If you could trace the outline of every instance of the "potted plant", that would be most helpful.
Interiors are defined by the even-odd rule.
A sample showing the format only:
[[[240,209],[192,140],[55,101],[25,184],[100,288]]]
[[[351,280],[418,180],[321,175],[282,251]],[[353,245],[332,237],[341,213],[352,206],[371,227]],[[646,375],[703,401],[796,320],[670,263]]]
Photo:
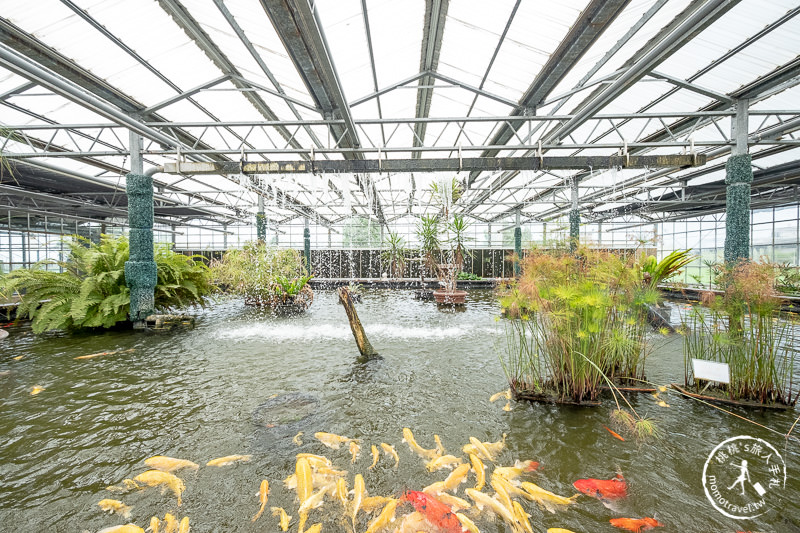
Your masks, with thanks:
[[[388,267],[390,277],[395,278],[402,278],[405,267],[405,254],[406,252],[404,239],[398,234],[390,231],[388,237],[384,242],[386,248],[381,254],[382,259]]]

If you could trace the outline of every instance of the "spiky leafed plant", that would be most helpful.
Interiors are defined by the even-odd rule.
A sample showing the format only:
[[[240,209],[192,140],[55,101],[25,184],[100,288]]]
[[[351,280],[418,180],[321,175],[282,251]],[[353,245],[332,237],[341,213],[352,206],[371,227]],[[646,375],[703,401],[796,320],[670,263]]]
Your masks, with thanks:
[[[425,266],[429,274],[435,275],[438,271],[437,267],[441,246],[439,235],[439,221],[438,217],[431,215],[427,215],[420,218],[416,228],[416,232],[420,242],[420,246]]]
[[[656,261],[655,257],[650,256],[642,262],[642,270],[645,275],[645,281],[650,287],[654,288],[663,282],[678,274],[680,270],[695,260],[695,256],[691,255],[690,250],[675,250],[665,257],[660,261]]]
[[[465,256],[469,256],[470,253],[465,244],[472,239],[466,235],[469,224],[462,215],[454,215],[452,220],[448,224],[448,230],[451,235],[449,241],[453,251],[453,259],[456,266],[456,271],[460,273],[463,269]]]
[[[405,267],[405,255],[406,251],[404,239],[398,233],[394,233],[390,231],[388,237],[384,242],[386,248],[381,254],[382,260],[388,265],[390,276],[394,278],[402,278]]]
[[[108,328],[129,318],[130,292],[125,282],[124,266],[129,257],[128,239],[124,236],[102,235],[99,244],[80,237],[67,241],[69,253],[66,261],[43,261],[32,268],[15,270],[4,278],[3,285],[7,290],[21,294],[18,316],[31,318],[35,334],[50,330],[69,330],[83,328]],[[206,267],[190,258],[160,246],[155,256],[158,269],[158,283],[155,290],[157,311],[162,311],[195,303],[203,305],[211,291]],[[63,272],[48,271],[47,266],[60,266]]]

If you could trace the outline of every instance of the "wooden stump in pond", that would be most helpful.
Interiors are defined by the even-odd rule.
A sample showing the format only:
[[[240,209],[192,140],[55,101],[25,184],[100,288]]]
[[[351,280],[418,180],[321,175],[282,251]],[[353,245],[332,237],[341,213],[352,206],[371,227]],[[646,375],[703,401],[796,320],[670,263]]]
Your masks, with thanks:
[[[360,352],[364,356],[378,355],[372,346],[367,338],[362,325],[358,317],[353,300],[348,287],[341,287],[338,289],[339,301],[344,307],[355,339]]]

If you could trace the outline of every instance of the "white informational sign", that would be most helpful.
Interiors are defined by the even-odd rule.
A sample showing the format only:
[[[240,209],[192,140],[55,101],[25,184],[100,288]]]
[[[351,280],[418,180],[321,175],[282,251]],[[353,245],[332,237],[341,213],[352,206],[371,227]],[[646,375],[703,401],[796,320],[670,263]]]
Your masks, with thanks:
[[[697,359],[692,359],[694,379],[713,381],[724,383],[730,383],[730,372],[728,364]]]

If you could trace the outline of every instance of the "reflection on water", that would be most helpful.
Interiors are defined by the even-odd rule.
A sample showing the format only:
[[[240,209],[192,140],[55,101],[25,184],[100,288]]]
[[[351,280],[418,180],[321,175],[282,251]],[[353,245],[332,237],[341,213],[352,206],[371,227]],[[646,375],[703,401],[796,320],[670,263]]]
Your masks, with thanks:
[[[507,386],[495,351],[502,329],[495,321],[498,310],[489,291],[472,291],[464,313],[439,311],[434,303],[413,300],[410,291],[368,291],[357,309],[379,358],[360,360],[343,310],[332,292],[318,292],[310,311],[301,317],[274,317],[229,299],[200,314],[197,329],[167,335],[126,332],[36,336],[18,328],[0,347],[0,521],[4,530],[90,532],[125,521],[102,512],[96,504],[103,498],[118,498],[133,506],[132,521],[144,527],[152,515],[190,516],[193,531],[276,531],[277,520],[265,513],[254,525],[249,521],[259,507],[257,492],[262,478],[270,480],[269,506],[281,506],[296,515],[295,496],[280,483],[294,468],[296,452],[327,453],[337,466],[363,475],[370,495],[397,495],[404,489],[419,489],[447,476],[446,470],[431,474],[402,441],[402,427],[411,427],[421,446],[432,449],[434,433],[440,435],[447,451],[458,455],[471,436],[493,442],[508,432],[507,447],[497,460],[504,466],[526,458],[542,463],[532,481],[555,494],[572,495],[577,478],[609,478],[622,471],[629,483],[629,494],[616,513],[584,495],[569,509],[553,514],[525,502],[535,531],[557,526],[579,531],[613,531],[609,518],[657,516],[667,531],[793,531],[798,529],[798,443],[703,405],[664,392],[669,408],[661,408],[648,394],[630,398],[638,413],[655,418],[666,435],[661,441],[641,444],[617,441],[605,429],[613,401],[598,409],[517,403],[509,413],[502,410],[504,402],[489,403],[488,397]],[[701,479],[703,464],[715,445],[736,434],[765,438],[782,452],[790,475],[773,511],[754,521],[736,522],[716,512],[704,496]],[[217,456],[253,454],[252,462],[179,474],[187,486],[180,509],[172,496],[153,489],[118,496],[104,489],[144,471],[143,459],[159,453],[204,464]],[[681,338],[676,335],[660,342],[648,362],[648,377],[659,384],[682,380]],[[354,466],[347,450],[330,451],[312,438],[319,430],[361,439],[361,457]],[[797,412],[737,412],[785,434]],[[325,531],[347,531],[338,521],[339,506],[328,504],[312,513],[309,523],[325,521]],[[393,444],[400,455],[400,467],[384,457],[372,471],[370,445]],[[483,532],[505,531],[501,521],[475,518]],[[75,361],[74,356],[134,348],[131,352]],[[29,392],[37,385],[45,389],[34,397]],[[291,442],[302,431],[302,446]]]

